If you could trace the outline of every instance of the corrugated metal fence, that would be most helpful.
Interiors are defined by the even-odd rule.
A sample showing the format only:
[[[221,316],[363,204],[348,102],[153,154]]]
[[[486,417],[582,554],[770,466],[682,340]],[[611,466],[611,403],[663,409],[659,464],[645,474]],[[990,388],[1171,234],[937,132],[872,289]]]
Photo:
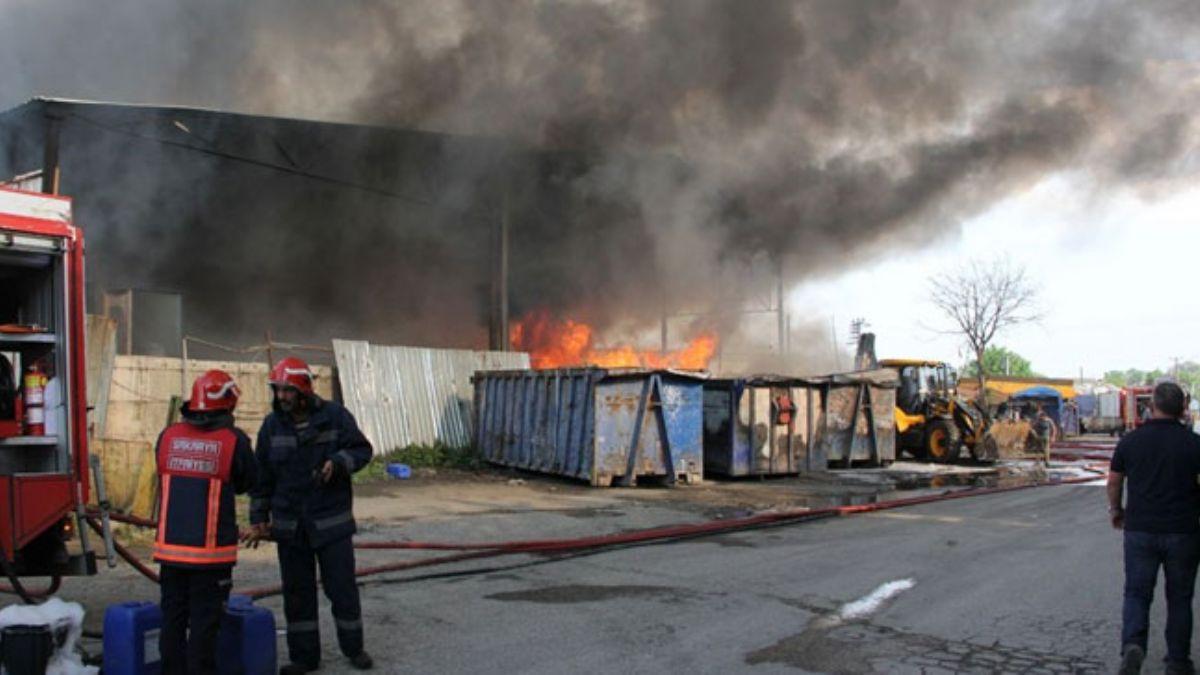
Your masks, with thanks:
[[[473,386],[470,379],[477,370],[527,370],[531,364],[527,353],[435,349],[411,347],[374,345],[361,341],[333,340],[344,405],[351,411],[379,455],[414,444],[429,445],[440,443],[453,447],[469,446],[473,440],[472,419]]]

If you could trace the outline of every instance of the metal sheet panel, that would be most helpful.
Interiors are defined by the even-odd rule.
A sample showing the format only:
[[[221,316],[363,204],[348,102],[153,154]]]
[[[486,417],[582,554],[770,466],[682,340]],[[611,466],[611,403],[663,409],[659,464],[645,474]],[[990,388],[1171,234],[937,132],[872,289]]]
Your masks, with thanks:
[[[1097,395],[1097,401],[1100,417],[1113,418],[1117,418],[1121,417],[1121,394],[1119,391],[1103,392]]]
[[[477,427],[476,442],[484,458],[494,463],[586,480],[594,485],[632,484],[640,477],[653,476],[697,482],[701,479],[703,456],[701,379],[667,371],[613,371],[593,368],[512,372],[482,372],[475,374]]]
[[[473,433],[471,426],[474,394],[470,377],[478,370],[501,369],[528,369],[529,357],[527,353],[436,349],[413,347],[373,345],[363,341],[333,340],[344,403],[354,415],[379,455],[414,444],[427,445],[438,443],[453,447],[464,447],[471,444]]]
[[[0,190],[0,211],[16,216],[54,221],[64,223],[71,223],[72,204],[70,199],[59,196],[17,191],[6,188]]]
[[[112,319],[95,315],[87,315],[86,336],[87,397],[90,421],[89,430],[95,438],[103,438],[106,434],[106,429],[110,387],[116,355],[117,339],[117,324]]]
[[[190,385],[194,378],[209,369],[220,369],[230,374],[238,383],[242,393],[235,413],[236,425],[254,438],[264,418],[272,410],[272,391],[267,385],[269,368],[266,363],[199,360],[189,359],[186,364],[179,358],[117,355],[114,359],[107,397],[108,401],[105,417],[104,439],[155,442],[168,419],[171,396],[190,395]],[[317,378],[314,384],[317,394],[327,399],[332,397],[332,369],[327,366],[312,366]],[[180,390],[185,379],[188,391]]]

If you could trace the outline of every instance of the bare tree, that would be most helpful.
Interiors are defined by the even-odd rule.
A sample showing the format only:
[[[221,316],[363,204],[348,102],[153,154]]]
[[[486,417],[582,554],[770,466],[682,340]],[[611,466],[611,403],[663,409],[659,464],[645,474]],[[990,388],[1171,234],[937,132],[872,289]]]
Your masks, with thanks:
[[[947,332],[963,336],[974,357],[978,376],[980,404],[986,409],[985,370],[983,366],[984,353],[991,342],[999,333],[1013,326],[1038,320],[1040,316],[1037,310],[1037,288],[1028,277],[1025,269],[1004,259],[988,262],[972,261],[960,269],[939,274],[930,279],[931,300],[935,306],[951,319],[955,327]]]

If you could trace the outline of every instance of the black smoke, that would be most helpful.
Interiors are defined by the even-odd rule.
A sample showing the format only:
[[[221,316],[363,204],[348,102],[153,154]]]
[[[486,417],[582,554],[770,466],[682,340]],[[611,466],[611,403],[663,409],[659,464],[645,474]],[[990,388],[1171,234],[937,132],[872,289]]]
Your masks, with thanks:
[[[334,141],[355,158],[341,161],[288,133],[275,145],[214,125],[203,138],[221,148],[385,189],[391,195],[328,184],[297,188],[294,175],[231,180],[229,166],[216,162],[190,196],[140,175],[136,181],[159,208],[192,214],[168,231],[135,227],[109,248],[133,283],[178,287],[202,272],[187,254],[203,240],[235,252],[231,286],[196,291],[211,314],[225,295],[244,329],[295,316],[337,332],[455,344],[478,344],[486,311],[490,227],[507,208],[513,227],[513,304],[518,311],[542,307],[612,325],[646,325],[663,309],[697,311],[737,298],[745,267],[782,261],[791,281],[832,272],[905,242],[932,242],[972,214],[1051,175],[1069,174],[1083,190],[1170,191],[1196,175],[1200,5],[1186,0],[1057,2],[682,0],[336,3],[253,2],[165,3],[8,0],[0,5],[0,48],[10,66],[0,84],[0,101],[14,104],[34,93],[195,106],[461,135],[478,140],[487,151],[401,150],[371,134]],[[153,251],[144,273],[129,273],[134,251]],[[322,208],[336,208],[341,220],[332,231]],[[247,210],[261,226],[247,229]]]

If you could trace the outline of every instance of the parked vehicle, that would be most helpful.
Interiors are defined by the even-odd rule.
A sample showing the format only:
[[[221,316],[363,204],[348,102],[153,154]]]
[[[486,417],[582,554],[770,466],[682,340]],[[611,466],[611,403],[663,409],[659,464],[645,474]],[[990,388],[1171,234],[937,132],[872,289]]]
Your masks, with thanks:
[[[1136,386],[1125,388],[1125,399],[1123,409],[1123,430],[1127,432],[1139,427],[1151,418],[1152,412],[1153,386]]]
[[[95,558],[84,535],[83,509],[89,493],[85,369],[83,240],[81,231],[73,226],[70,199],[0,187],[0,372],[0,514],[0,568],[18,590],[18,577],[95,574]],[[74,530],[80,538],[81,550],[69,555],[66,543]]]
[[[1083,433],[1119,435],[1125,430],[1125,419],[1124,414],[1126,390],[1116,388],[1105,391],[1098,391],[1088,396],[1092,399],[1092,403],[1085,407],[1085,396],[1080,396],[1081,429]]]
[[[998,447],[988,434],[989,417],[976,403],[958,395],[956,385],[958,378],[953,368],[944,362],[915,359],[889,359],[879,362],[882,367],[895,370],[899,377],[899,387],[896,394],[895,420],[898,442],[896,452],[907,451],[916,458],[945,463],[956,461],[965,446],[976,460],[995,460],[998,455]]]

